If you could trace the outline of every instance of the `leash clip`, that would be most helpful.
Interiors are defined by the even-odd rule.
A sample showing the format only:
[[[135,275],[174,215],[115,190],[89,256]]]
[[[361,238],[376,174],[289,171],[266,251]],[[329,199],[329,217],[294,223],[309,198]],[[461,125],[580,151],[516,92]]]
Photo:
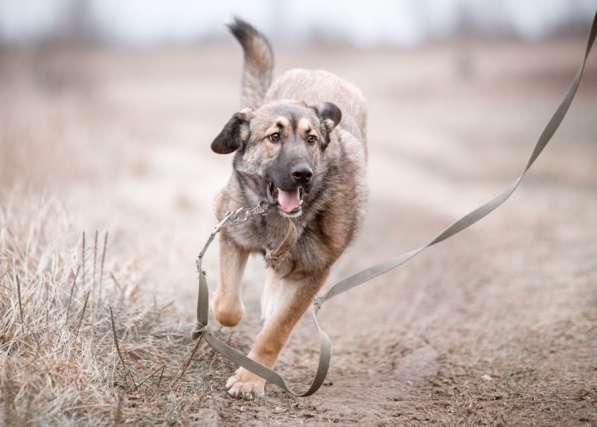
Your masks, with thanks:
[[[203,336],[207,331],[207,325],[201,324],[200,322],[196,322],[195,328],[192,332],[192,339],[194,340],[199,338]]]

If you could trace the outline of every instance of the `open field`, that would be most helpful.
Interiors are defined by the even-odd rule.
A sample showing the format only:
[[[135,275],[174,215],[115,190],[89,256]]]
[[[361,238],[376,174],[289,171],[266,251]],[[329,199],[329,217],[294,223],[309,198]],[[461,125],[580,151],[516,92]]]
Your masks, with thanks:
[[[165,52],[56,49],[0,52],[0,419],[6,424],[204,424],[211,425],[328,423],[378,425],[462,424],[475,425],[596,425],[597,419],[597,62],[593,54],[579,93],[563,125],[511,201],[474,228],[432,249],[399,270],[327,303],[320,316],[335,344],[329,379],[315,396],[293,399],[271,386],[264,401],[246,402],[228,398],[222,386],[234,368],[202,344],[187,369],[182,371],[194,345],[190,338],[196,293],[195,256],[214,223],[213,198],[228,177],[231,159],[211,153],[208,145],[237,107],[242,53],[232,43]],[[332,281],[424,242],[454,220],[501,190],[520,172],[540,132],[572,79],[585,43],[582,39],[535,45],[446,45],[413,50],[279,50],[277,72],[290,67],[324,68],[349,79],[362,89],[370,105],[369,146],[369,204],[367,221],[356,242],[335,266]],[[296,384],[306,384],[314,373],[318,347],[313,327],[307,318],[296,330],[277,367]],[[259,293],[263,280],[263,261],[251,260],[245,279],[247,315],[237,329],[218,332],[246,351],[259,325]],[[214,247],[205,264],[214,287],[217,261]]]

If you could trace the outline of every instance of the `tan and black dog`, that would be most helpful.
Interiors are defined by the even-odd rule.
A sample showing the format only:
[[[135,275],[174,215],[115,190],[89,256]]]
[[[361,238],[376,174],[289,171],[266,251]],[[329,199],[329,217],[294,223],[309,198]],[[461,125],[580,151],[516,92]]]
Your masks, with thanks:
[[[241,319],[244,309],[241,299],[241,278],[249,254],[255,253],[266,255],[287,238],[290,225],[294,230],[293,239],[283,259],[267,264],[266,279],[261,302],[264,324],[249,354],[251,358],[271,368],[297,322],[308,308],[327,278],[331,267],[353,239],[363,219],[367,193],[365,176],[367,154],[366,139],[367,107],[361,92],[350,83],[326,71],[297,69],[289,70],[272,83],[274,61],[271,46],[265,37],[245,21],[237,19],[229,27],[244,49],[244,65],[241,96],[241,110],[234,114],[211,145],[212,150],[221,154],[234,153],[232,177],[217,198],[217,215],[220,220],[226,212],[242,207],[254,207],[261,201],[267,201],[269,208],[266,215],[253,217],[243,224],[225,227],[220,236],[220,279],[212,304],[214,315],[223,326],[235,326]],[[264,394],[264,380],[241,367],[226,383],[229,394],[239,397],[250,398]]]

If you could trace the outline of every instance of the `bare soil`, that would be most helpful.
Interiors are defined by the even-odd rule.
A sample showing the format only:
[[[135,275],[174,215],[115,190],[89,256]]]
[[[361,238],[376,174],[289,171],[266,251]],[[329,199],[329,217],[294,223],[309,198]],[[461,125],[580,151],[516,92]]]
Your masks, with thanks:
[[[326,304],[320,316],[335,345],[328,381],[317,394],[308,398],[293,398],[269,385],[266,399],[251,402],[229,399],[222,386],[234,368],[206,347],[200,347],[181,385],[184,396],[149,423],[235,425],[340,423],[374,425],[597,425],[597,63],[593,54],[586,78],[565,122],[518,192],[499,210],[468,231],[424,253],[405,266]],[[168,52],[128,52],[55,50],[36,52],[3,51],[0,55],[1,122],[0,185],[25,193],[49,193],[64,201],[76,230],[111,230],[112,257],[134,257],[140,269],[143,294],[163,304],[174,301],[179,329],[170,333],[186,336],[192,325],[196,291],[194,256],[213,225],[212,199],[228,178],[230,158],[211,154],[208,143],[237,108],[241,52],[231,44]],[[345,77],[361,87],[370,105],[368,217],[358,239],[335,266],[332,281],[424,243],[447,225],[505,187],[521,170],[537,137],[569,84],[584,47],[581,39],[541,45],[461,45],[397,51],[305,50],[279,49],[278,71],[291,67],[324,68]],[[314,373],[318,346],[314,328],[306,318],[295,332],[277,367],[298,388],[307,384]],[[259,294],[263,279],[263,262],[255,257],[247,270],[245,291],[246,317],[237,329],[218,332],[245,351],[259,328]],[[214,247],[205,265],[214,287],[217,261]],[[125,391],[123,403],[132,414],[139,392]],[[149,422],[139,414],[123,421],[133,424]],[[180,344],[192,348],[190,338]]]

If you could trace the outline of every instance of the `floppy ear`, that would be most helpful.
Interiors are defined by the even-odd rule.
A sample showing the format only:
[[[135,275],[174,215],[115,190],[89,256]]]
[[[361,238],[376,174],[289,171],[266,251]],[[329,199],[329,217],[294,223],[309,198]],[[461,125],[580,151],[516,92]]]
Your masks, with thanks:
[[[249,123],[252,115],[250,110],[242,110],[242,111],[234,114],[211,144],[211,148],[215,153],[222,154],[228,154],[238,149],[243,143],[249,139],[250,133]]]
[[[325,132],[325,142],[323,147],[326,147],[330,140],[329,135],[334,128],[340,123],[342,117],[342,113],[340,109],[333,103],[329,102],[323,102],[314,108],[322,124],[322,128]]]
[[[324,123],[328,129],[330,131],[336,126],[340,123],[342,116],[341,110],[334,104],[330,102],[324,102],[316,107],[316,109],[320,118]]]

